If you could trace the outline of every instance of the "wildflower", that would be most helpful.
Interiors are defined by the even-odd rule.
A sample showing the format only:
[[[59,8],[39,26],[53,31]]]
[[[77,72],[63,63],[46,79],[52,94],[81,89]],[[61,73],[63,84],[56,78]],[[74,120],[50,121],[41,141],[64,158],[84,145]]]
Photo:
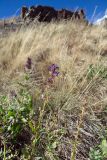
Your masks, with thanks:
[[[49,66],[48,71],[49,69],[49,73],[50,73],[52,77],[58,76],[59,74],[60,73],[56,70],[59,70],[59,68],[57,64],[51,64],[53,65]]]
[[[25,65],[26,70],[27,69],[31,69],[32,67],[32,62],[31,58],[28,57],[26,64]]]
[[[58,71],[54,71],[52,74],[53,77],[55,77],[59,75],[59,72]]]
[[[51,77],[48,78],[47,82],[52,84],[54,81],[55,77],[57,77],[58,76],[60,72],[58,72],[59,68],[60,67],[56,64],[53,64],[49,66],[48,69],[51,76]]]
[[[57,64],[53,64],[47,68],[49,69],[48,70],[52,72],[54,72],[58,69],[59,69],[58,65]]]

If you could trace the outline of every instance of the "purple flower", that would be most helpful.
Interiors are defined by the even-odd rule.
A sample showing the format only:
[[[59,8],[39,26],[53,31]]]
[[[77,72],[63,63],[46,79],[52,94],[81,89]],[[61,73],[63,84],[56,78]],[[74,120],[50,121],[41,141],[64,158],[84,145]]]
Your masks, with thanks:
[[[53,77],[55,77],[59,75],[59,72],[58,71],[54,71],[52,74]]]
[[[54,81],[55,77],[59,75],[60,72],[58,72],[59,68],[60,67],[56,64],[53,64],[49,66],[48,69],[51,75],[52,76],[48,78],[47,82],[52,84]]]
[[[31,58],[28,57],[27,61],[25,65],[25,68],[30,69],[32,68],[32,62]]]
[[[52,72],[53,72],[57,69],[59,69],[58,65],[57,64],[53,64],[47,68],[49,69],[48,70]]]

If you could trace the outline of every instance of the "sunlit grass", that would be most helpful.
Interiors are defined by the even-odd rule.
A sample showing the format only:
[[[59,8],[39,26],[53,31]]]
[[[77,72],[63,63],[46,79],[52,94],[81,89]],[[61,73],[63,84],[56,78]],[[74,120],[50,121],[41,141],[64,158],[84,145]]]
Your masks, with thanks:
[[[10,108],[8,108],[6,112],[5,107],[11,105],[9,98],[12,93],[17,93],[18,97],[18,100],[23,100],[25,95],[20,96],[20,91],[25,90],[31,98],[32,102],[31,103],[33,109],[30,110],[30,115],[33,111],[34,115],[25,122],[22,122],[29,128],[30,144],[25,143],[21,150],[21,154],[16,155],[24,160],[24,158],[31,159],[40,157],[42,159],[54,160],[59,159],[76,160],[74,159],[83,160],[88,159],[90,149],[99,144],[102,137],[106,137],[106,118],[105,114],[107,106],[107,65],[107,57],[102,55],[103,52],[107,50],[107,30],[101,26],[91,26],[81,22],[66,22],[62,21],[58,23],[53,22],[48,24],[42,23],[33,24],[29,26],[22,26],[22,28],[16,32],[12,33],[3,38],[0,38],[0,94],[4,96],[6,94],[8,103],[4,100],[0,106],[4,108],[6,115]],[[58,64],[58,72],[50,72],[48,67],[54,64]],[[7,151],[6,144],[4,144],[3,156],[6,157]],[[12,105],[16,107],[17,98],[12,104]],[[15,149],[15,153],[12,150],[12,154],[15,154],[20,150]],[[28,60],[32,63],[26,64]],[[20,109],[23,105],[20,102]],[[1,132],[2,136],[4,136],[4,132]],[[19,118],[23,115],[20,114]],[[4,123],[2,118],[2,124]],[[27,103],[24,107],[26,108]],[[27,69],[24,68],[27,66]]]

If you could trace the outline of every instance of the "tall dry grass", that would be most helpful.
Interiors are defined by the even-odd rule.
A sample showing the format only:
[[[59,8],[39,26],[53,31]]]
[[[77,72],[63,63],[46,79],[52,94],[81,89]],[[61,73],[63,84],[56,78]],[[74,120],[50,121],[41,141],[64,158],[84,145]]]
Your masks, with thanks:
[[[22,77],[24,72],[24,65],[28,57],[31,57],[35,71],[35,76],[29,80],[30,91],[35,95],[35,88],[43,86],[45,80],[47,79],[48,75],[47,67],[51,64],[56,63],[60,68],[60,75],[56,80],[54,85],[49,90],[54,98],[54,104],[57,108],[57,118],[56,123],[53,124],[53,128],[64,128],[66,131],[66,135],[61,138],[59,147],[57,151],[60,158],[58,159],[77,159],[81,160],[83,159],[87,159],[90,147],[96,145],[99,139],[99,134],[105,127],[100,116],[100,119],[97,115],[101,114],[107,103],[107,79],[99,74],[100,70],[107,67],[107,59],[106,54],[107,46],[107,29],[101,26],[88,26],[84,23],[76,22],[63,22],[55,23],[54,22],[47,24],[42,23],[32,24],[27,27],[23,26],[17,32],[11,33],[5,37],[0,39],[0,93],[8,93],[12,89],[18,90],[17,86],[16,81],[22,81]],[[93,77],[90,73],[89,68],[92,64],[95,68],[98,68]],[[103,53],[106,53],[104,56]]]

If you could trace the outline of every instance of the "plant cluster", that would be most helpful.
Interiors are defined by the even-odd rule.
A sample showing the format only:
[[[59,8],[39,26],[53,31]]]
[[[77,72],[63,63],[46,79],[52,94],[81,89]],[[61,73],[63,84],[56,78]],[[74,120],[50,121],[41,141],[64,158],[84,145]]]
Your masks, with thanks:
[[[49,129],[45,127],[45,122],[43,123],[45,117],[45,121],[46,119],[48,124],[48,118],[45,114],[45,112],[49,112],[51,103],[47,102],[41,102],[41,106],[39,106],[38,110],[33,108],[32,96],[26,91],[22,90],[21,92],[17,94],[17,97],[12,97],[11,99],[7,97],[4,97],[4,96],[0,98],[0,160],[18,160],[20,159],[25,160],[25,159],[29,160],[38,158],[42,160],[49,156],[49,154],[55,158],[55,154],[51,154],[56,151],[55,150],[60,142],[59,141],[60,137],[63,133],[64,132],[60,129],[55,132],[54,130],[47,130]],[[39,97],[37,99],[41,101]]]
[[[91,148],[90,151],[89,155],[90,159],[91,160],[106,160],[107,158],[107,140],[105,139],[103,139],[100,144],[101,145],[99,145],[95,148]]]
[[[40,95],[37,95],[36,99],[34,100],[37,102],[36,106],[34,105],[33,98],[29,92],[28,92],[25,87],[23,90],[23,86],[19,93],[18,92],[17,94],[15,90],[10,91],[10,93],[9,97],[7,96],[1,96],[0,99],[0,160],[28,160],[39,159],[43,160],[44,159],[48,159],[45,157],[52,157],[53,159],[56,157],[55,152],[55,150],[60,142],[59,140],[63,133],[64,133],[62,129],[58,129],[55,133],[55,131],[50,129],[44,126],[48,123],[48,119],[47,115],[51,112],[52,106],[52,101],[50,104],[48,97],[48,92],[43,94],[46,94],[45,99],[41,99]],[[52,78],[55,78],[59,73],[55,70],[59,67],[53,64],[49,68],[49,70],[52,74]],[[32,59],[28,58],[26,63],[25,65],[25,69],[32,70]],[[29,79],[29,72],[26,70],[26,74]],[[48,81],[47,79],[47,83],[51,83]],[[45,121],[44,123],[44,119],[45,117]]]

